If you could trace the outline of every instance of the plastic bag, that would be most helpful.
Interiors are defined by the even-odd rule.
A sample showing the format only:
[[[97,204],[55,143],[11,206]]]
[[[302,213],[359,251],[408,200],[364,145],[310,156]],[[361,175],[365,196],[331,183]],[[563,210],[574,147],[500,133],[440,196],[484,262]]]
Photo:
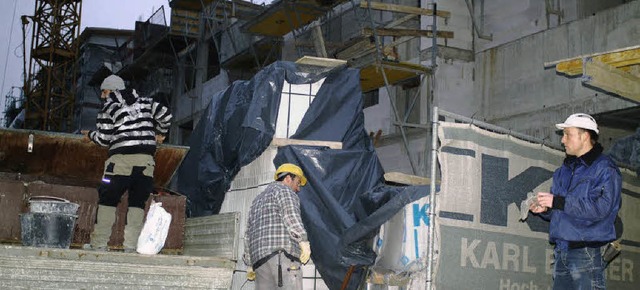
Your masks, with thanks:
[[[162,203],[157,203],[153,202],[150,207],[143,227],[137,243],[137,253],[144,254],[153,255],[158,253],[164,247],[172,217],[162,206]]]

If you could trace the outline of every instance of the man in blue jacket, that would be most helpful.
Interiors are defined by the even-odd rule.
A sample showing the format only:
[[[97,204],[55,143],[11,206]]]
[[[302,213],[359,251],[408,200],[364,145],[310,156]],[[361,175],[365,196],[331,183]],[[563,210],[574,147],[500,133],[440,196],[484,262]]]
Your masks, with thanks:
[[[616,239],[614,223],[621,205],[621,175],[618,168],[609,156],[602,153],[603,147],[597,142],[599,132],[597,124],[590,115],[579,113],[568,117],[564,123],[556,124],[556,128],[563,131],[562,143],[567,155],[561,167],[554,172],[551,193],[541,192],[537,193],[537,202],[531,205],[530,210],[550,221],[549,236],[550,242],[555,245],[554,256],[553,289],[605,289],[604,265],[600,247]]]

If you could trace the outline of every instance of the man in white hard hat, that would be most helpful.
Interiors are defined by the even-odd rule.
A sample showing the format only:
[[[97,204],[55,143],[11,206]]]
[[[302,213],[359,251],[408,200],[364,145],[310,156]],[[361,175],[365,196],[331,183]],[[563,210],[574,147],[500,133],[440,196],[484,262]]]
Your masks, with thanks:
[[[150,98],[139,96],[135,90],[126,88],[123,80],[114,74],[104,79],[100,87],[102,92],[101,97],[104,102],[103,107],[97,117],[97,130],[89,131],[82,131],[86,138],[101,146],[108,147],[109,157],[105,163],[104,173],[99,189],[99,204],[96,224],[91,235],[91,247],[98,249],[107,249],[107,245],[116,214],[116,208],[122,196],[127,191],[129,206],[125,229],[123,246],[125,251],[134,251],[137,245],[137,240],[142,228],[145,202],[153,191],[153,176],[155,165],[154,157],[157,143],[162,143],[170,125],[171,115],[168,108]]]
[[[567,155],[561,167],[554,172],[551,192],[537,192],[537,202],[531,205],[530,210],[550,221],[549,236],[550,243],[555,244],[554,257],[553,290],[590,289],[605,289],[604,264],[601,251],[601,247],[616,239],[615,221],[621,205],[621,173],[611,158],[602,153],[603,149],[598,142],[599,129],[594,118],[587,114],[577,113],[568,117],[565,122],[555,125],[562,133],[562,141]]]
[[[248,267],[247,274],[247,279],[256,281],[255,290],[285,289],[296,290],[302,289],[302,276],[301,263],[306,264],[311,254],[310,246],[304,226],[301,219],[300,202],[297,192],[308,182],[300,166],[289,163],[285,163],[278,167],[274,177],[275,181],[269,184],[267,188],[254,199],[250,208],[245,235],[243,260]]]

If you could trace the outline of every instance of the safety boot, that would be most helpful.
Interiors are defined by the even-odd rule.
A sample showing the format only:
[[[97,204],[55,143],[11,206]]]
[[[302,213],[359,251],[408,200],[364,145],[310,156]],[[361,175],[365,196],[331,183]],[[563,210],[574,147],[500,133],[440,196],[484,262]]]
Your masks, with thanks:
[[[101,205],[99,205],[97,211],[97,220],[93,231],[90,236],[91,240],[90,239],[91,248],[95,250],[108,250],[108,244],[111,234],[112,228],[116,218],[116,207]]]
[[[123,246],[125,252],[135,252],[137,247],[138,239],[141,232],[143,226],[144,214],[144,209],[139,208],[135,207],[129,207],[127,214],[127,223],[124,230],[124,239]]]

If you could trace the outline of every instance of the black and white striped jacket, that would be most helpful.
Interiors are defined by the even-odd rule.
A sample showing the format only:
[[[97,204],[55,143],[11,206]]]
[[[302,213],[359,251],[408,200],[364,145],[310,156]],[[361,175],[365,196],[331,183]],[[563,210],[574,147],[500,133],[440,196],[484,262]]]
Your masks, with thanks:
[[[101,146],[109,147],[109,156],[116,154],[145,154],[154,155],[156,148],[156,133],[163,134],[167,134],[172,116],[168,108],[148,97],[140,97],[135,90],[131,89],[117,91],[112,91],[99,114],[96,121],[97,130],[88,132],[89,137],[92,141]]]

